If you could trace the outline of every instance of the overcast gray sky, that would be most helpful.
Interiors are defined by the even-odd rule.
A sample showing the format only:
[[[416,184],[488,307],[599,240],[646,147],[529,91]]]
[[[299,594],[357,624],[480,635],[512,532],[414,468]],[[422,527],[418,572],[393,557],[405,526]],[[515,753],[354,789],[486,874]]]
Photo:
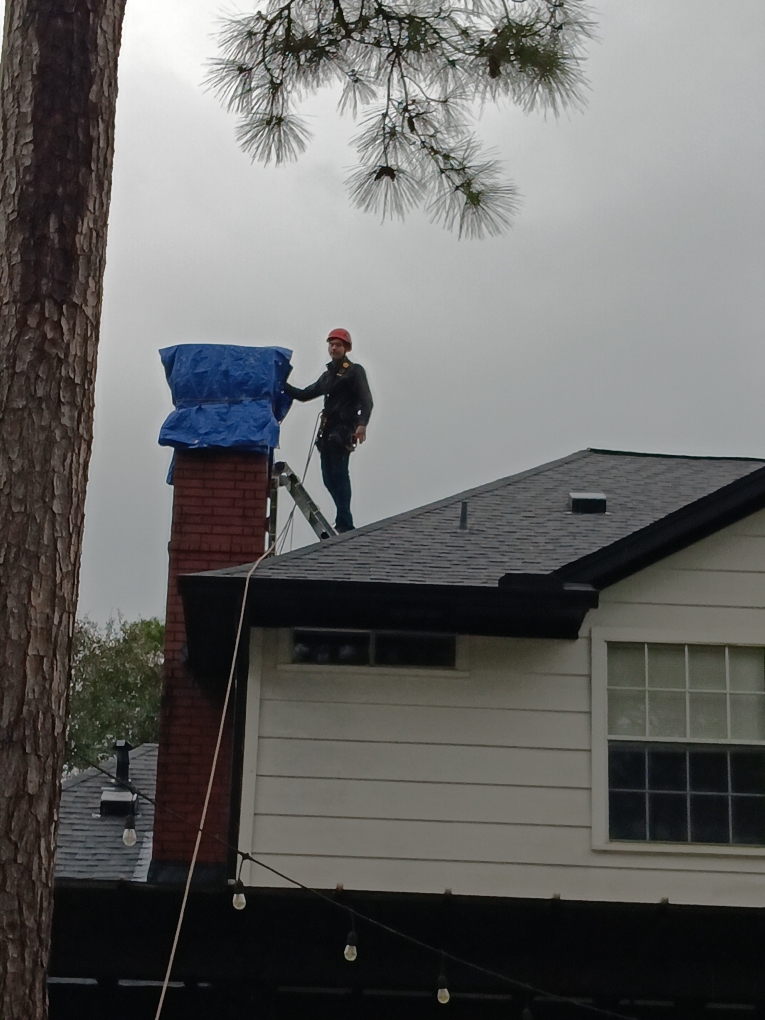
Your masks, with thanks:
[[[330,327],[345,326],[354,334],[354,357],[368,369],[376,403],[367,443],[352,459],[355,517],[360,525],[589,446],[670,453],[765,456],[763,314],[765,302],[765,3],[754,0],[604,0],[596,6],[599,40],[589,48],[590,106],[559,119],[523,115],[509,106],[484,111],[478,131],[498,151],[524,198],[514,228],[499,240],[459,241],[416,212],[404,224],[380,222],[350,207],[343,182],[353,158],[351,121],[338,118],[331,94],[312,101],[308,109],[316,137],[299,163],[278,170],[254,165],[235,146],[235,122],[202,87],[205,60],[215,53],[216,0],[129,0],[121,61],[115,168],[97,396],[96,435],[90,478],[79,611],[101,620],[119,611],[129,618],[163,614],[172,489],[163,482],[171,453],[156,446],[158,428],[171,407],[156,349],[182,342],[277,344],[294,349],[293,381],[302,386],[317,377],[326,359],[323,340]],[[302,468],[318,405],[296,405],[283,426],[281,456]],[[307,487],[327,511],[332,508],[313,463]],[[296,545],[313,537],[299,521]]]

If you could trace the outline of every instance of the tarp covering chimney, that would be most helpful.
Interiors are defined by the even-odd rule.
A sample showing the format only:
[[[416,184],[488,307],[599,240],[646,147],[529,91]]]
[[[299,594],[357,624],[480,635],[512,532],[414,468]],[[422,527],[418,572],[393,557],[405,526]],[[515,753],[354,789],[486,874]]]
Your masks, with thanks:
[[[280,347],[256,347],[210,344],[184,344],[161,349],[160,354],[175,407],[160,429],[159,444],[181,449],[229,448],[268,453],[278,446],[280,425],[291,405],[291,400],[283,391],[290,369],[291,351]]]

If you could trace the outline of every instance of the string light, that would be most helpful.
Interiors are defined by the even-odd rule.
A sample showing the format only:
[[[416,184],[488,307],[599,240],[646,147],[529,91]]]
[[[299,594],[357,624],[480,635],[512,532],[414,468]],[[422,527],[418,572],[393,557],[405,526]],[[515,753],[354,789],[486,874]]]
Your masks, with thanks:
[[[234,887],[232,902],[234,909],[240,911],[246,908],[246,898],[244,892],[244,886],[241,878],[241,874],[244,863],[244,857],[240,857],[239,866],[237,871],[236,880],[232,883]]]
[[[247,905],[246,897],[244,893],[244,885],[240,878],[237,878],[234,886],[235,890],[233,895],[232,902],[234,909],[242,911]]]
[[[137,841],[137,836],[135,828],[135,818],[132,809],[131,812],[126,816],[122,839],[125,846],[128,847],[133,847]]]
[[[344,951],[344,957],[348,962],[352,962],[356,960],[358,955],[357,948],[357,933],[352,929],[348,934]]]
[[[442,953],[441,962],[441,967],[438,979],[437,1001],[441,1004],[447,1004],[450,1000],[450,994],[448,989],[444,958]]]

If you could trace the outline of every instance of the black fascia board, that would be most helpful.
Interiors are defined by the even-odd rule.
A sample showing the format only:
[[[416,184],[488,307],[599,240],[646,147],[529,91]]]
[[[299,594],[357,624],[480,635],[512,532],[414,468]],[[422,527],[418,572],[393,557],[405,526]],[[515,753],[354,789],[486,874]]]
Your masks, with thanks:
[[[598,594],[590,585],[569,584],[548,575],[514,575],[500,586],[435,585],[306,579],[250,578],[245,620],[248,627],[317,627],[405,631],[410,630],[495,636],[576,639],[587,611],[597,606]],[[221,680],[228,675],[245,583],[243,575],[209,574],[185,575],[178,579],[185,612],[189,668],[201,683],[217,689]]]
[[[604,548],[570,563],[556,571],[556,575],[564,581],[590,584],[599,591],[707,537],[765,507],[765,466],[706,496],[687,505],[644,528]]]

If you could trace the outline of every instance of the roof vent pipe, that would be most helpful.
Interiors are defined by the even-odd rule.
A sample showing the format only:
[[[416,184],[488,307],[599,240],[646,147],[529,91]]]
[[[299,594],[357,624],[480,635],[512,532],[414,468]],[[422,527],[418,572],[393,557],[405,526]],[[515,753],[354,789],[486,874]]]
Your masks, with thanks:
[[[133,749],[132,745],[126,740],[119,740],[114,743],[117,761],[116,768],[116,779],[118,784],[125,784],[129,783],[129,751]]]
[[[461,504],[460,519],[459,526],[460,530],[467,530],[468,524],[467,525],[468,513],[468,502],[463,500]]]
[[[607,511],[607,502],[606,495],[601,492],[569,492],[569,512],[576,514],[605,514]]]

